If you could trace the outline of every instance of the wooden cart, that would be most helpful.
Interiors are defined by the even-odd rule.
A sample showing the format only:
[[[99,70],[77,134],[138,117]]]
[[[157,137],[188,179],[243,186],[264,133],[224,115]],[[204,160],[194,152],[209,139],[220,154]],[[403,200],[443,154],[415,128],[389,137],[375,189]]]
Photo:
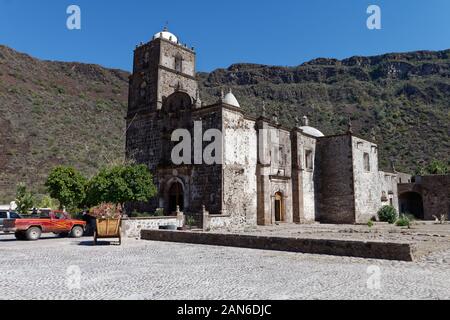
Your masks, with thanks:
[[[94,233],[94,245],[97,245],[97,239],[103,239],[118,238],[119,242],[119,245],[121,245],[121,219],[111,218],[97,218],[96,223],[96,229]]]

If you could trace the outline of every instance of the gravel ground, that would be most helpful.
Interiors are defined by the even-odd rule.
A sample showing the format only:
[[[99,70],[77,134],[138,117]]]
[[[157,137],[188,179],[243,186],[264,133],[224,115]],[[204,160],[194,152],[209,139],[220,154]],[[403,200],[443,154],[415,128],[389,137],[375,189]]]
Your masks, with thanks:
[[[49,237],[36,242],[17,242],[11,235],[0,235],[0,267],[2,271],[0,286],[0,299],[245,299],[450,299],[450,250],[425,257],[415,263],[363,259],[220,247],[156,242],[125,239],[122,246],[104,244],[94,248],[91,238],[75,239],[61,239]]]

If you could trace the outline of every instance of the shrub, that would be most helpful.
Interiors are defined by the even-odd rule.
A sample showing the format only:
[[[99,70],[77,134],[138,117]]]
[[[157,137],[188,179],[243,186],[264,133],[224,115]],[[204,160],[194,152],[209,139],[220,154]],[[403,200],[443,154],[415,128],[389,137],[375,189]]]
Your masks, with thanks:
[[[387,222],[391,224],[394,224],[396,221],[398,216],[395,208],[391,206],[383,206],[378,212],[378,216],[380,221],[383,222]]]
[[[402,214],[410,220],[410,222],[412,222],[416,220],[416,218],[413,214],[406,212],[407,213]]]
[[[196,223],[196,221],[194,217],[192,216],[187,216],[186,219],[186,223],[189,227],[193,227]]]
[[[411,222],[409,218],[405,215],[401,215],[399,219],[396,221],[395,225],[401,227],[406,227],[410,228]]]
[[[372,228],[374,226],[374,222],[371,220],[369,220],[367,224],[369,228]]]
[[[162,208],[158,208],[157,210],[156,208],[155,215],[155,216],[162,217],[160,216],[164,216],[164,209]]]

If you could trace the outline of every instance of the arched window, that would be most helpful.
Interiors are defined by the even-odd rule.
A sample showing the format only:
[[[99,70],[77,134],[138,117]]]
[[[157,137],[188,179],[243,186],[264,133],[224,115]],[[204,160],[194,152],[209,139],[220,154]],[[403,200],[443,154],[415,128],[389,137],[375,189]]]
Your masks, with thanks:
[[[277,192],[275,195],[274,199],[275,203],[274,202],[275,218],[275,222],[282,222],[285,220],[284,213],[284,206],[283,195],[281,192]]]
[[[183,58],[182,60],[181,54],[180,56],[179,54],[175,56],[175,70],[178,72],[182,72],[182,64]]]

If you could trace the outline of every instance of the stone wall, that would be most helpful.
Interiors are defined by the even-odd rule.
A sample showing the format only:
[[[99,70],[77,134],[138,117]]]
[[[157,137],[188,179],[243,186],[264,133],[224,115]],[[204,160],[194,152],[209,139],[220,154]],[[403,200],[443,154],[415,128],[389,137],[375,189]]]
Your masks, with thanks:
[[[258,148],[258,163],[256,167],[258,207],[257,221],[259,225],[270,225],[276,222],[275,211],[275,199],[277,193],[282,196],[282,221],[291,223],[294,221],[293,204],[292,179],[292,144],[290,131],[265,118],[261,118],[256,121]],[[294,219],[298,220],[298,216]]]
[[[446,215],[448,220],[450,217],[450,175],[437,175],[435,176],[425,176],[421,177],[422,193],[424,205],[424,215],[426,220],[432,220],[434,216],[440,217],[442,215]]]
[[[382,196],[380,179],[378,167],[378,145],[354,136],[352,138],[352,153],[354,184],[355,210],[355,223],[367,223],[370,219],[376,215],[381,206],[381,196]],[[365,161],[364,156],[368,157],[368,162],[369,166],[366,169],[364,163]]]
[[[182,68],[181,73],[188,76],[195,77],[195,53],[190,49],[185,47],[163,39],[161,39],[161,48],[160,65],[166,68],[171,69],[175,69],[175,57],[180,57],[182,61]]]
[[[411,183],[412,181],[412,176],[413,175],[404,173],[398,172],[396,172],[398,179],[398,184]]]
[[[415,244],[407,243],[375,241],[356,241],[342,240],[320,239],[308,239],[280,237],[257,236],[241,234],[222,234],[218,233],[163,231],[155,230],[143,230],[141,236],[143,240],[161,241],[185,243],[220,246],[225,246],[266,250],[273,250],[303,253],[358,257],[364,258],[409,261],[414,261],[417,255],[417,248]]]
[[[129,86],[128,117],[132,117],[137,113],[135,112],[143,111],[147,112],[156,110],[158,79],[158,69],[160,53],[160,41],[152,41],[144,45],[137,47],[134,52],[133,73],[130,77]]]
[[[316,139],[302,134],[300,134],[298,141],[298,152],[299,166],[301,173],[301,177],[302,189],[303,193],[299,196],[303,197],[303,214],[304,222],[310,222],[314,221],[319,218],[316,212],[315,185],[314,186],[315,175],[315,171],[314,169],[317,164],[315,163],[316,155]],[[312,160],[313,158],[312,168],[306,168],[306,150],[312,152]]]
[[[320,221],[326,223],[347,223],[351,224],[355,222],[355,210],[353,164],[352,155],[352,139],[351,135],[340,135],[336,136],[325,137],[317,139],[316,164],[315,172],[316,180],[317,199]]]
[[[138,163],[149,165],[150,170],[155,170],[161,158],[162,146],[160,142],[162,138],[162,134],[157,114],[145,113],[127,120],[127,129],[128,127],[126,142],[126,158],[135,160]]]
[[[424,220],[435,220],[434,216],[439,217],[443,215],[450,219],[450,175],[430,175],[432,176],[414,177],[414,183],[400,184],[398,186],[398,193],[401,198],[407,194],[410,193],[419,195],[422,201]],[[400,200],[404,202],[404,199]]]
[[[257,201],[256,197],[257,189],[256,167],[257,161],[257,140],[254,121],[245,119],[241,111],[223,108],[222,130],[223,136],[223,162],[222,169],[223,189],[222,214],[230,216],[228,223],[237,227],[240,225],[256,225]]]
[[[165,98],[169,97],[176,90],[182,90],[193,98],[195,97],[198,89],[198,84],[195,78],[195,53],[191,50],[167,40],[161,39],[154,40],[160,43],[160,54],[158,72],[158,84],[157,93],[158,109],[161,108]],[[182,60],[182,72],[175,70],[175,57],[180,56]]]
[[[394,207],[399,212],[398,189],[398,181],[399,179],[397,173],[392,173],[380,171],[379,173],[379,177],[381,193],[381,202],[380,206],[390,205]]]
[[[179,217],[175,216],[170,216],[166,217],[160,217],[138,218],[131,218],[122,220],[122,226],[121,224],[122,232],[122,236],[130,238],[140,238],[142,230],[158,230],[160,226],[174,225],[178,227],[183,227],[184,220]]]
[[[242,223],[238,224],[237,218],[229,215],[212,215],[206,214],[203,218],[203,230],[207,231],[224,230],[237,230],[242,227],[246,225],[246,221],[242,221]]]

